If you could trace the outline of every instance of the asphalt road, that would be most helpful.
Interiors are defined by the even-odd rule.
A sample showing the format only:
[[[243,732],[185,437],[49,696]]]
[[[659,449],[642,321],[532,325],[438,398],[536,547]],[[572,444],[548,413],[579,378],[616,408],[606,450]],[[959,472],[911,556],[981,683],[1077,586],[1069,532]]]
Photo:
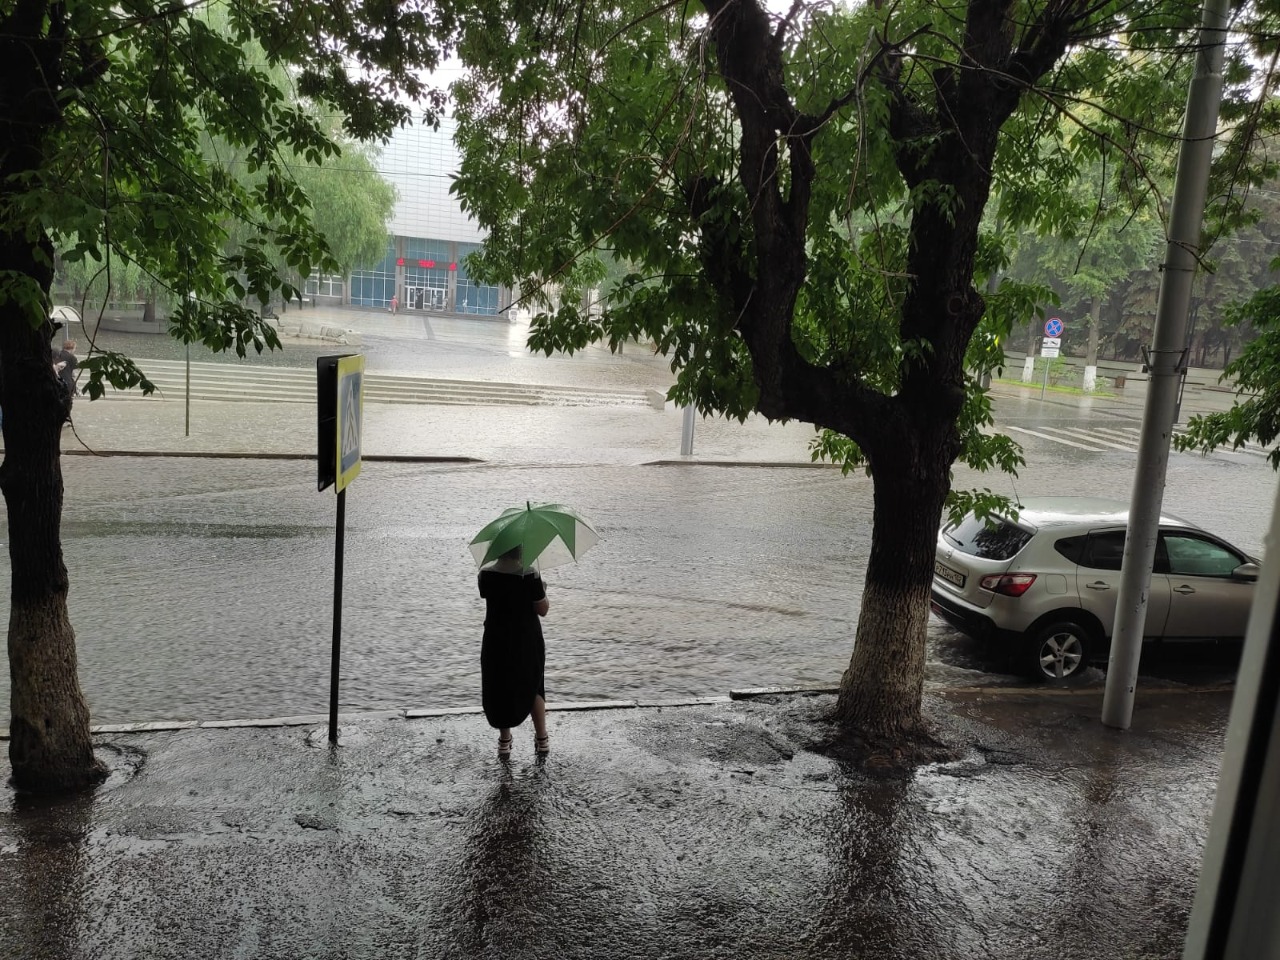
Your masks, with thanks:
[[[369,463],[348,496],[345,569],[342,709],[469,706],[478,698],[478,642],[482,616],[467,541],[504,506],[545,498],[572,503],[599,522],[603,540],[580,564],[549,571],[548,692],[553,701],[721,695],[738,686],[833,686],[849,659],[871,530],[871,481],[830,469],[603,465],[410,465]],[[310,462],[68,457],[64,462],[67,490],[64,538],[84,686],[97,721],[275,716],[323,712],[327,703],[335,513],[332,496],[316,494]],[[1166,507],[1257,551],[1274,480],[1260,460],[1178,457],[1172,462]],[[1115,494],[1131,469],[1123,453],[1091,454],[1063,448],[1028,451],[1032,463],[1015,483],[1020,493]],[[1001,660],[936,622],[932,625],[931,678],[950,684],[1014,683]],[[1148,670],[1185,682],[1222,682],[1231,666],[1209,651],[1202,656],[1150,659]]]
[[[466,544],[475,531],[506,506],[537,498],[570,502],[598,521],[604,540],[580,565],[550,571],[548,693],[552,701],[721,695],[735,686],[833,686],[849,660],[870,537],[871,480],[808,465],[808,427],[701,421],[694,452],[720,464],[642,465],[676,457],[681,413],[643,408],[369,406],[365,414],[369,452],[477,456],[490,463],[449,465],[368,463],[348,498],[342,707],[351,710],[470,706],[478,700],[478,640],[482,615]],[[321,712],[327,704],[335,508],[331,494],[316,494],[313,463],[292,461],[67,457],[64,538],[83,683],[97,721],[278,716]],[[956,486],[988,487],[1013,496],[1039,494],[1129,496],[1141,405],[1132,398],[1048,398],[1007,391],[996,402],[997,425],[1023,444],[1028,463],[1017,478],[956,470]],[[506,325],[475,321],[447,324],[374,317],[364,350],[377,357],[411,359],[409,372],[427,375],[457,368],[538,382],[665,387],[671,377],[659,358],[596,351],[577,358],[528,358]],[[200,403],[193,406],[191,438],[183,436],[183,405],[178,400],[78,402],[77,431],[92,449],[304,452],[314,450],[314,410],[299,403]],[[1256,553],[1270,515],[1276,477],[1261,455],[1172,455],[1164,506]],[[931,627],[930,678],[947,685],[1012,685],[1003,660],[936,622]],[[1145,658],[1148,676],[1211,685],[1231,678],[1231,656],[1195,649]],[[0,679],[0,723],[9,704],[6,677]],[[771,467],[725,466],[731,460],[790,464]],[[388,336],[387,323],[421,327]],[[8,551],[0,555],[0,577],[8,577]]]

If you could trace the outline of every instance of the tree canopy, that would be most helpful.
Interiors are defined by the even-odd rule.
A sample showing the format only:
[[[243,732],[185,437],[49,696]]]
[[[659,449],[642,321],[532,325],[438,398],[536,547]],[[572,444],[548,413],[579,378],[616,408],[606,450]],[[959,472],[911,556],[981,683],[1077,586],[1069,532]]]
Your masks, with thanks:
[[[655,5],[645,0],[489,4],[463,27],[459,49],[470,73],[454,87],[464,159],[455,190],[490,235],[474,271],[521,290],[536,310],[531,344],[546,351],[644,335],[669,357],[678,376],[672,397],[707,412],[807,421],[822,429],[818,453],[872,469],[876,498],[873,541],[853,657],[842,683],[837,716],[853,729],[890,738],[917,730],[936,527],[957,457],[980,467],[1016,468],[1017,447],[992,433],[982,374],[999,364],[1010,329],[1045,301],[1045,292],[1005,277],[987,289],[987,279],[1006,267],[1018,229],[1055,237],[1080,228],[1081,203],[1074,188],[1087,170],[1106,164],[1104,206],[1165,208],[1159,189],[1174,161],[1199,20],[1196,8],[1167,0],[907,2],[846,7],[798,1],[781,7],[748,0]],[[1247,188],[1275,174],[1258,143],[1275,127],[1273,8],[1248,4],[1235,14],[1222,114],[1226,131],[1215,164],[1210,232],[1240,219]],[[635,268],[595,312],[566,297],[553,309],[547,291],[605,253]]]
[[[1175,436],[1174,443],[1178,449],[1210,451],[1227,446],[1237,450],[1252,440],[1269,447],[1268,459],[1274,469],[1280,469],[1280,375],[1280,286],[1270,285],[1228,309],[1223,320],[1227,326],[1251,325],[1258,335],[1225,369],[1223,378],[1233,378],[1238,400],[1228,411],[1196,415],[1190,419],[1185,433]]]
[[[16,784],[29,789],[71,789],[98,776],[77,676],[74,635],[66,610],[67,577],[59,535],[62,494],[58,444],[72,401],[51,367],[48,312],[57,250],[68,264],[91,258],[109,275],[125,264],[174,300],[171,329],[179,338],[241,353],[279,343],[251,304],[294,293],[291,277],[340,269],[296,165],[323,165],[341,152],[336,133],[355,139],[382,137],[409,115],[414,100],[433,110],[441,103],[423,77],[440,63],[455,15],[449,2],[270,3],[265,0],[209,0],[161,5],[125,0],[13,0],[0,6],[0,390],[5,448],[0,483],[8,508],[12,578],[9,644],[12,693],[10,756]],[[142,373],[126,358],[106,354],[87,361],[90,392],[140,383]],[[239,152],[244,169],[232,170],[210,151],[212,143]]]

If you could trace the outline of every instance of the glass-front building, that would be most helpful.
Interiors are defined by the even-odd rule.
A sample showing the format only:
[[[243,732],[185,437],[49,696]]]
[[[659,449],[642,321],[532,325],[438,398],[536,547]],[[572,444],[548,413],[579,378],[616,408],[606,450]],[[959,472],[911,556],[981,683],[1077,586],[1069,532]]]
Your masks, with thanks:
[[[382,260],[370,269],[353,272],[349,285],[350,293],[349,303],[360,306],[381,307],[388,307],[396,289],[396,252],[394,242],[392,242]]]
[[[389,308],[394,297],[399,311],[504,318],[512,299],[507,289],[477,282],[469,277],[463,259],[478,248],[484,237],[448,190],[460,160],[452,139],[454,123],[444,119],[438,131],[417,123],[397,131],[376,160],[379,171],[396,189],[397,197],[387,251],[381,262],[353,271],[345,287],[329,283],[326,296],[324,278],[307,281],[307,293],[324,302],[337,302],[366,307]]]

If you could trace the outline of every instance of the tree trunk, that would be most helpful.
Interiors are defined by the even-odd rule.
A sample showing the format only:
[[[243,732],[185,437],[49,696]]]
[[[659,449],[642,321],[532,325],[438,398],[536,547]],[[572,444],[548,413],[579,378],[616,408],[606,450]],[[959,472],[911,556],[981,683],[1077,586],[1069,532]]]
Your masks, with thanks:
[[[870,740],[888,743],[909,742],[925,732],[921,711],[932,576],[941,509],[950,487],[949,460],[941,452],[942,444],[932,446],[939,454],[874,465],[873,535],[853,653],[841,681],[836,710],[836,720]],[[930,450],[923,442],[918,449]]]
[[[1087,392],[1093,392],[1096,387],[1096,382],[1100,329],[1100,318],[1103,298],[1103,294],[1099,293],[1092,298],[1090,313],[1083,385],[1083,389]]]
[[[77,789],[101,779],[105,772],[93,756],[88,710],[78,683],[75,638],[67,612],[68,578],[59,538],[63,488],[60,466],[61,430],[70,413],[70,393],[52,368],[50,341],[53,332],[47,313],[53,278],[54,249],[50,238],[37,221],[14,216],[0,220],[0,275],[6,296],[0,298],[0,406],[3,410],[4,461],[0,466],[0,489],[6,501],[11,565],[11,609],[8,639],[11,684],[10,757],[14,784],[20,789],[49,792]],[[60,126],[67,11],[62,5],[11,4],[0,39],[0,206],[10,211],[10,192],[40,187],[47,159],[48,139]],[[79,50],[82,56],[94,52],[87,43]]]
[[[0,406],[3,410],[4,461],[0,466],[0,490],[6,500],[12,577],[8,651],[11,682],[10,759],[15,787],[38,792],[57,792],[81,788],[102,779],[104,770],[94,757],[89,727],[89,712],[78,682],[75,637],[67,610],[68,578],[59,538],[64,486],[60,468],[60,434],[70,411],[70,396],[52,366],[50,343],[52,328],[48,321],[35,328],[11,303],[0,317]],[[47,296],[52,272],[37,261],[26,238],[0,235],[0,265],[39,279]],[[52,248],[46,236],[41,245],[51,260]]]

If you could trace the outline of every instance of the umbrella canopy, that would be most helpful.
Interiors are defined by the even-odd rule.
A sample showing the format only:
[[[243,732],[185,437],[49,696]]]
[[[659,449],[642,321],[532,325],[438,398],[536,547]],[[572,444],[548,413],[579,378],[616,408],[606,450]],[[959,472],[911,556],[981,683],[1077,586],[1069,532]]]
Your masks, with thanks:
[[[471,542],[470,549],[478,565],[484,568],[515,547],[521,547],[521,560],[525,566],[542,570],[575,560],[599,540],[598,533],[589,521],[572,508],[559,504],[527,504],[524,508],[510,508],[483,528]]]

